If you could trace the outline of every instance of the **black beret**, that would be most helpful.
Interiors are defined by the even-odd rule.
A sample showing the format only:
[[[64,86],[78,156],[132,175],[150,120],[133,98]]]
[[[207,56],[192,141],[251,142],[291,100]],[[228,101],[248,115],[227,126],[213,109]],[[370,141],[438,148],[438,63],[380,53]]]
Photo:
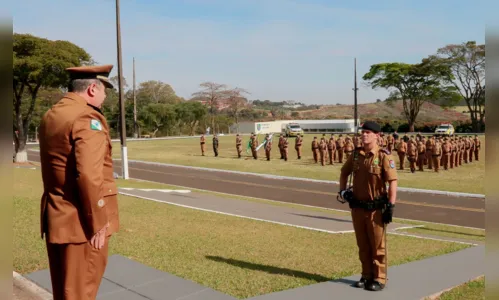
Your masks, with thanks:
[[[362,125],[361,129],[366,130],[367,130],[371,131],[375,133],[379,133],[381,131],[381,127],[376,123],[371,121],[367,121]]]

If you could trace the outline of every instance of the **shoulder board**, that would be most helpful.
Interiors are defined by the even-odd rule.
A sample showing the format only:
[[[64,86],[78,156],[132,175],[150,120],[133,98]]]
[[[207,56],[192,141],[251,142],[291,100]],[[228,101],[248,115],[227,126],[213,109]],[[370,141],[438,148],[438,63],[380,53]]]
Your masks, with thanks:
[[[389,150],[385,149],[380,149],[380,152],[384,153],[388,155],[392,154],[391,153]]]

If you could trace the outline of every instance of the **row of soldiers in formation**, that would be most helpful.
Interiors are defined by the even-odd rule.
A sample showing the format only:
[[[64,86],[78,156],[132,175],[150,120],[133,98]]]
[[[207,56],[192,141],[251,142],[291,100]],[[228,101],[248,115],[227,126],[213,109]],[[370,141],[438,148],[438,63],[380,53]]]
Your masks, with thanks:
[[[404,169],[405,159],[407,157],[410,167],[411,172],[416,172],[416,168],[420,171],[424,171],[424,165],[438,173],[441,166],[446,170],[455,168],[462,166],[463,160],[465,164],[475,161],[479,161],[479,154],[481,147],[481,142],[477,135],[473,138],[470,136],[448,137],[432,136],[427,138],[418,134],[415,139],[413,135],[409,138],[405,137],[397,143],[393,144],[395,150],[399,156],[400,168],[402,171]],[[391,151],[390,146],[387,150]]]
[[[405,160],[407,158],[411,172],[415,172],[417,167],[419,171],[423,171],[425,166],[438,172],[441,165],[446,170],[460,166],[464,163],[472,162],[474,158],[478,162],[481,143],[476,134],[474,139],[470,136],[463,136],[452,138],[443,138],[439,136],[432,136],[428,138],[418,133],[415,138],[406,135],[399,139],[397,131],[393,134],[387,135],[381,133],[378,140],[378,145],[390,152],[395,151],[399,155],[400,170],[404,170]],[[348,135],[344,138],[341,133],[337,139],[332,133],[329,140],[324,133],[321,139],[314,137],[311,143],[311,148],[315,164],[320,162],[323,167],[328,162],[331,166],[336,162],[342,164],[355,150],[363,147],[362,139],[360,134]],[[288,160],[288,138],[280,134],[278,145],[281,159]],[[258,158],[257,149],[259,145],[258,136],[251,132],[249,144],[254,160]],[[301,135],[297,135],[295,142],[296,157],[301,160],[303,139]],[[263,142],[267,142],[264,147],[266,158],[270,160],[272,145],[272,140],[267,133]],[[236,150],[239,158],[241,158],[243,149],[241,136],[236,134]],[[214,133],[212,146],[216,158],[217,157],[219,144],[218,137]],[[200,139],[202,156],[205,152],[205,137],[203,134]]]

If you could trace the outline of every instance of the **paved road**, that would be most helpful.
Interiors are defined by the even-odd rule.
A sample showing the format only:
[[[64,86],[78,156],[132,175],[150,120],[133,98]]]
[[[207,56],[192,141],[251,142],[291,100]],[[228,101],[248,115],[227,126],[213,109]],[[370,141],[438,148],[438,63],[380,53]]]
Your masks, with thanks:
[[[336,197],[339,185],[327,183],[279,179],[251,175],[231,173],[221,171],[192,169],[179,166],[170,166],[149,164],[138,162],[129,162],[129,177],[169,184],[232,194],[307,205],[336,209],[348,210],[347,204],[342,204],[336,201]],[[395,216],[401,218],[480,228],[485,229],[485,199],[481,198],[466,197],[399,191],[398,196],[398,203],[396,209]],[[39,153],[30,151],[29,159],[33,161],[39,161]],[[115,162],[115,171],[121,174],[120,160]]]

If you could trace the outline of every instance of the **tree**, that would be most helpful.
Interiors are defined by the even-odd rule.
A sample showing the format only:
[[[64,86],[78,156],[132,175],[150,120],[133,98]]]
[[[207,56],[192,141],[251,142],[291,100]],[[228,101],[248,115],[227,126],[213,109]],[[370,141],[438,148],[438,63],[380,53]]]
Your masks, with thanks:
[[[250,94],[249,92],[244,89],[240,88],[236,88],[225,91],[225,94],[226,100],[229,106],[228,110],[231,117],[234,118],[237,127],[239,120],[239,116],[242,109],[244,109],[247,103],[247,99],[241,95],[244,94]]]
[[[224,84],[219,84],[212,82],[204,82],[199,85],[205,90],[193,93],[192,96],[200,99],[206,101],[206,105],[208,106],[211,119],[211,127],[214,133],[215,121],[215,114],[217,113],[220,100],[224,98],[224,96],[227,86]]]
[[[67,41],[53,41],[28,34],[14,34],[13,39],[13,79],[14,125],[14,136],[16,156],[15,162],[27,162],[27,156],[26,147],[28,129],[35,109],[37,96],[41,88],[55,88],[66,87],[69,78],[65,68],[94,63],[89,54],[83,49]]]
[[[151,81],[142,82],[139,86],[136,92],[137,106],[144,106],[150,103],[175,104],[180,102],[179,97],[175,93],[172,87],[168,84],[158,81],[151,80]]]
[[[480,132],[484,121],[485,111],[485,104],[481,96],[485,89],[485,45],[477,45],[475,41],[470,41],[460,44],[451,44],[438,49],[436,54],[429,56],[428,60],[438,63],[447,65],[451,70],[448,79],[466,102],[469,110],[474,132]]]
[[[369,72],[364,75],[363,79],[368,81],[368,85],[375,89],[376,88],[395,89],[396,94],[391,94],[387,101],[392,101],[400,97],[403,103],[404,114],[408,122],[410,131],[414,131],[414,126],[421,107],[427,101],[434,101],[443,97],[447,97],[448,93],[452,93],[452,88],[442,86],[449,76],[450,70],[446,65],[440,64],[435,64],[423,59],[421,63],[417,64],[395,63],[384,63],[372,65]]]

